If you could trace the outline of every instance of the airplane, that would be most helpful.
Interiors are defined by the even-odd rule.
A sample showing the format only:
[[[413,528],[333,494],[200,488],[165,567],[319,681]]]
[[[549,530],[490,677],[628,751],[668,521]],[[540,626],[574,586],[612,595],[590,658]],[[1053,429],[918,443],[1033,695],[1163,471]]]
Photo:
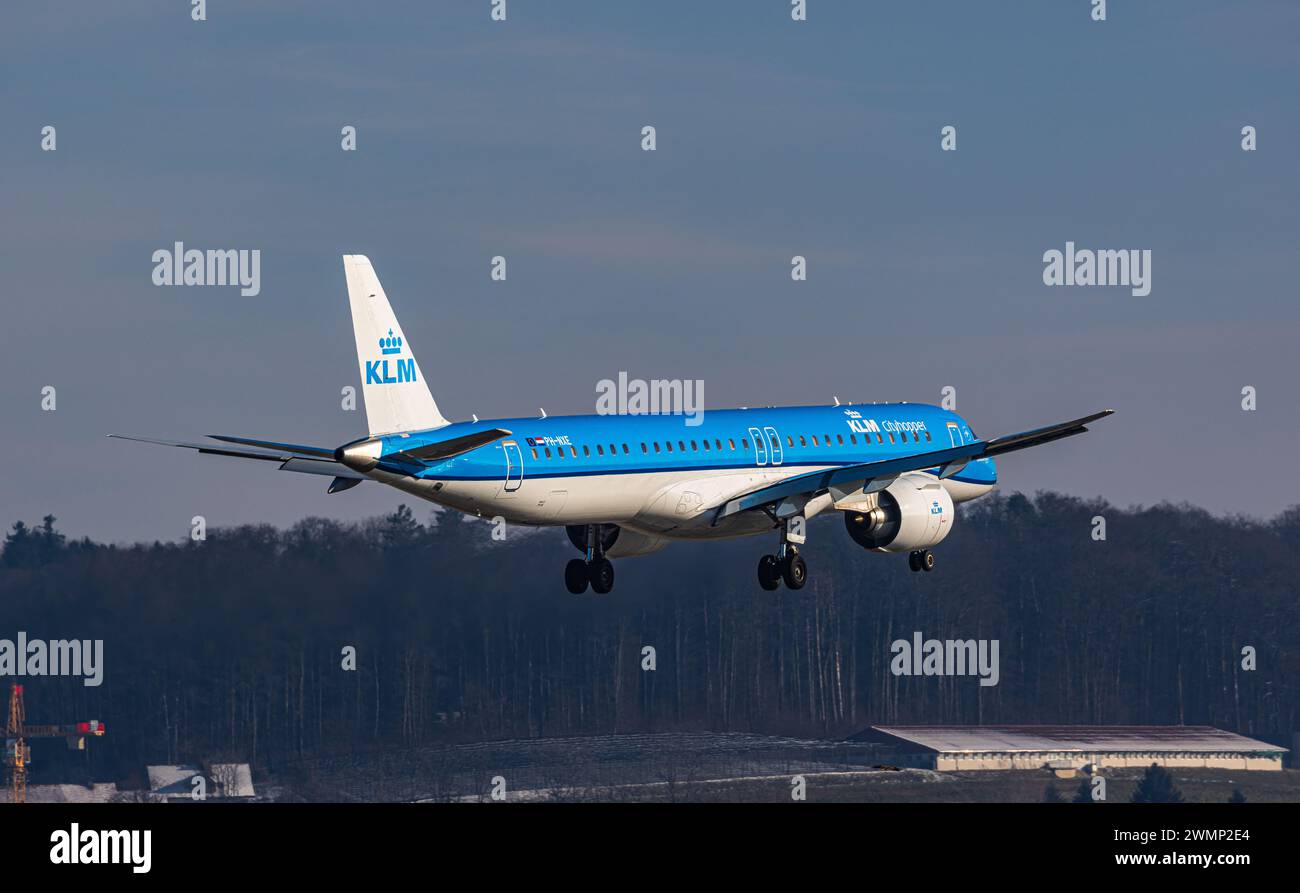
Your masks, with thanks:
[[[582,557],[570,560],[563,571],[566,588],[574,594],[611,592],[615,581],[612,559],[653,553],[675,540],[704,540],[776,533],[776,551],[762,556],[756,572],[761,589],[803,588],[809,571],[799,548],[807,541],[807,522],[820,513],[838,511],[853,542],[877,553],[908,553],[912,572],[934,570],[932,548],[949,536],[956,506],[990,493],[997,481],[995,457],[1082,433],[1112,410],[988,440],[977,438],[968,422],[953,411],[921,403],[884,403],[708,410],[699,419],[678,415],[585,415],[450,422],[443,416],[368,257],[343,256],[369,435],[332,448],[225,435],[208,435],[215,443],[190,443],[120,435],[108,436],[191,449],[199,453],[276,462],[281,470],[327,476],[331,495],[372,480],[451,509],[516,525],[563,526]]]

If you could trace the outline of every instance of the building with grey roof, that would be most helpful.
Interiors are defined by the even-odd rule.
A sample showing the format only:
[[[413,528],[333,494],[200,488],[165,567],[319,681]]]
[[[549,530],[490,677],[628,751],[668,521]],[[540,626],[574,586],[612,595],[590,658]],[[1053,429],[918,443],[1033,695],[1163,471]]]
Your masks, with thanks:
[[[1017,726],[892,725],[871,727],[848,740],[883,744],[897,763],[942,771],[1063,769],[1141,767],[1155,763],[1168,767],[1213,768],[1244,770],[1281,770],[1286,748],[1207,726]]]

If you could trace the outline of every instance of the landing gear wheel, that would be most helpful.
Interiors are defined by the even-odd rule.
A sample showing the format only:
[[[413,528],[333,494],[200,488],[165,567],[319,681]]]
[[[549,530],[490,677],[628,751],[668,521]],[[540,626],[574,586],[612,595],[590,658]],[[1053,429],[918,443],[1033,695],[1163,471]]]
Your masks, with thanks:
[[[758,564],[758,578],[761,588],[767,591],[774,591],[779,587],[781,580],[781,569],[776,555],[763,555]]]
[[[587,568],[592,590],[598,594],[607,594],[612,590],[614,583],[614,569],[611,561],[604,558],[596,558]]]
[[[786,585],[792,590],[799,590],[805,585],[807,578],[807,570],[805,560],[796,553],[789,553],[782,565],[781,572]]]
[[[566,565],[564,574],[566,587],[571,594],[582,594],[587,590],[589,582],[588,569],[587,564],[581,559],[576,558],[569,561]]]
[[[918,562],[921,569],[927,572],[933,571],[935,564],[935,556],[928,550],[922,550],[919,554]]]
[[[920,552],[913,550],[915,551],[910,552],[908,559],[909,569],[913,572],[917,572],[921,569],[920,558]]]

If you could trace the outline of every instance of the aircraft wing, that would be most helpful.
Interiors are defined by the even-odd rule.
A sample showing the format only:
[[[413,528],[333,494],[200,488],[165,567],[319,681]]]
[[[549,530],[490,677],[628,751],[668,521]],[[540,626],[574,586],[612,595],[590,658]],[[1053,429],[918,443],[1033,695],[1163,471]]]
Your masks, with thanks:
[[[277,462],[281,470],[329,476],[348,482],[360,482],[366,480],[365,476],[333,460],[333,450],[317,447],[310,447],[212,435],[216,439],[239,444],[259,444],[254,448],[238,449],[212,444],[182,442],[114,434],[109,434],[113,438],[191,449],[200,453]],[[328,492],[336,492],[356,485],[349,483],[339,486],[337,479]]]
[[[762,508],[795,496],[813,496],[834,486],[843,490],[852,490],[878,482],[884,483],[906,472],[939,467],[939,478],[950,477],[972,460],[991,457],[1047,443],[1088,431],[1086,424],[1112,414],[1114,410],[1104,410],[1085,417],[1023,432],[948,448],[866,463],[861,463],[799,475],[734,497],[717,507],[712,523],[716,525],[722,519],[746,510]]]

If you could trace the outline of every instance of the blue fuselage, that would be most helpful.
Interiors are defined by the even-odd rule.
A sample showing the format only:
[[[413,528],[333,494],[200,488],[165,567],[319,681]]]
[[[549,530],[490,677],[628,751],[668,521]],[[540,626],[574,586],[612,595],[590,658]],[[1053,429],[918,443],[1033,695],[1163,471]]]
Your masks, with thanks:
[[[457,424],[431,431],[383,437],[385,457],[423,445],[494,428],[508,429],[512,436],[429,467],[395,462],[394,469],[419,478],[446,481],[480,481],[531,480],[664,472],[702,472],[760,468],[797,474],[812,468],[862,463],[944,449],[976,439],[969,425],[956,413],[926,404],[897,403],[716,410],[704,412],[695,419],[679,415],[594,415],[499,419]],[[967,465],[952,481],[991,486],[997,479],[994,459],[980,459]]]

